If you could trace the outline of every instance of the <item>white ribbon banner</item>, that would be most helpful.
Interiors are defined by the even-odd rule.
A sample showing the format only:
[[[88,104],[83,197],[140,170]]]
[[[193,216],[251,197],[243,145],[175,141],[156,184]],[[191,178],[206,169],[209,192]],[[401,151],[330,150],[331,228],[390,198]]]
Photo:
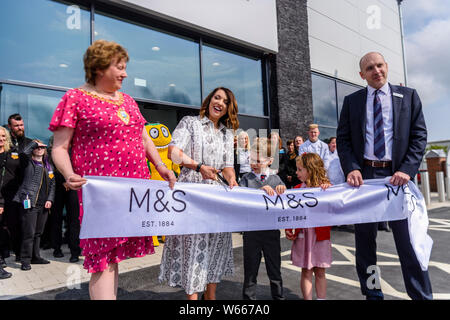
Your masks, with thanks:
[[[389,185],[389,178],[368,180],[359,188],[350,187],[346,183],[330,187],[326,190],[314,188],[288,189],[283,195],[268,196],[263,190],[237,187],[230,189],[223,186],[177,182],[173,191],[168,187],[168,183],[163,181],[112,177],[86,176],[88,182],[83,188],[83,217],[80,238],[130,237],[160,235],[172,235],[225,232],[232,232],[341,225],[408,219],[411,242],[423,270],[427,269],[433,240],[427,235],[428,220],[426,208],[422,194],[412,182],[402,187]]]

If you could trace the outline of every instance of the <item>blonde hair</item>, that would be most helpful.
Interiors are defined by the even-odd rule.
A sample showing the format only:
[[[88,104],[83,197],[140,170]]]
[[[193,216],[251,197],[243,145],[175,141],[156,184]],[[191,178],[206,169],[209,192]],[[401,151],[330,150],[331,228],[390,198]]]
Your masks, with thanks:
[[[241,131],[237,136],[238,141],[237,142],[238,145],[237,145],[239,148],[239,139],[240,137],[245,135],[247,137],[247,141],[245,146],[242,148],[246,148],[244,149],[249,150],[251,146],[250,139],[248,133],[245,131]]]
[[[98,70],[102,71],[107,69],[116,57],[118,61],[125,60],[126,63],[130,60],[127,52],[122,46],[115,42],[111,41],[101,40],[97,40],[90,45],[87,49],[83,57],[85,74],[85,81],[94,86]]]
[[[309,177],[305,183],[308,187],[318,187],[324,183],[331,183],[327,177],[327,173],[322,160],[318,154],[314,153],[304,153],[296,158],[296,163],[301,165],[307,172]]]
[[[3,130],[5,134],[6,138],[6,142],[4,146],[4,151],[7,152],[10,150],[11,146],[11,137],[9,131],[5,128],[1,126],[0,125],[0,130]]]
[[[310,130],[318,128],[318,124],[310,124],[309,127]]]

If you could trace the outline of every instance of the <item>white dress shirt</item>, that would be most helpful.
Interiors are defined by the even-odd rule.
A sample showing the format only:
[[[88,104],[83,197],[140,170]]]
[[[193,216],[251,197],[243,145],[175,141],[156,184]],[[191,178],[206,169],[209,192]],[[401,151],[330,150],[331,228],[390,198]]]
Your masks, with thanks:
[[[265,168],[263,171],[262,169],[260,173],[257,173],[252,170],[250,171],[260,180],[261,180],[261,176],[262,174],[266,175],[265,180],[266,181],[269,176],[272,175],[271,170],[269,168]]]
[[[337,150],[336,150],[332,153],[330,150],[329,164],[327,172],[327,174],[331,184],[334,185],[340,184],[345,182],[345,177],[342,169],[341,166]]]
[[[249,150],[241,148],[239,148],[238,151],[240,168],[240,172],[238,173],[246,173],[251,171],[250,163],[249,156],[250,158],[250,154]]]
[[[365,144],[364,159],[373,160],[392,161],[393,128],[393,117],[392,96],[388,81],[384,86],[380,88],[379,97],[381,101],[384,131],[385,146],[386,148],[385,155],[382,159],[378,159],[374,154],[374,117],[373,112],[374,96],[376,89],[370,86],[367,87],[366,117],[366,129]]]
[[[329,161],[329,149],[328,145],[324,142],[318,139],[317,141],[313,143],[309,139],[301,145],[299,147],[299,155],[301,155],[306,152],[309,153],[315,153],[319,155],[323,161],[324,163],[325,168],[328,169]]]

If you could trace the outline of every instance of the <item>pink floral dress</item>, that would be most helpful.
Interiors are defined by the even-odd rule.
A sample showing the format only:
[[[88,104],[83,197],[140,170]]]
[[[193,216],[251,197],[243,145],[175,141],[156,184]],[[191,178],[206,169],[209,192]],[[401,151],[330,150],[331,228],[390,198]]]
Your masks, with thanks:
[[[55,131],[62,127],[75,128],[72,140],[72,165],[75,173],[80,175],[109,176],[146,179],[150,177],[142,138],[143,129],[146,122],[140,112],[137,103],[129,96],[120,92],[120,99],[116,101],[104,99],[81,89],[71,89],[63,96],[54,113],[48,130]],[[131,257],[141,257],[145,255],[154,253],[152,237],[132,237],[128,238],[108,238],[86,239],[80,240],[80,246],[85,257],[84,268],[93,273],[105,270],[110,263],[116,263]],[[80,207],[80,222],[82,221],[83,211],[81,200],[81,191],[79,191]]]

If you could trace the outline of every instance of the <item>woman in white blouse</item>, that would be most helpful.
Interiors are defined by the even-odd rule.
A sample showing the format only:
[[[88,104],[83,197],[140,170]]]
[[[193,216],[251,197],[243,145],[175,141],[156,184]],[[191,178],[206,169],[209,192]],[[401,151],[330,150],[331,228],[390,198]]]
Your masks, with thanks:
[[[239,127],[237,102],[232,91],[226,88],[220,87],[213,90],[202,103],[199,116],[187,116],[182,119],[173,132],[172,141],[169,146],[169,158],[182,166],[178,181],[209,184],[218,184],[217,175],[220,171],[230,187],[237,186],[233,165],[234,155],[234,132]],[[216,287],[223,276],[232,275],[234,270],[231,233],[216,233],[167,236],[163,251],[159,278],[160,282],[167,281],[169,286],[182,287],[185,291],[189,300],[198,300],[198,293],[205,292],[203,298],[207,300],[215,300]]]
[[[237,137],[237,144],[235,150],[234,168],[237,175],[239,179],[246,173],[251,172],[250,163],[250,142],[248,133],[242,130]]]

